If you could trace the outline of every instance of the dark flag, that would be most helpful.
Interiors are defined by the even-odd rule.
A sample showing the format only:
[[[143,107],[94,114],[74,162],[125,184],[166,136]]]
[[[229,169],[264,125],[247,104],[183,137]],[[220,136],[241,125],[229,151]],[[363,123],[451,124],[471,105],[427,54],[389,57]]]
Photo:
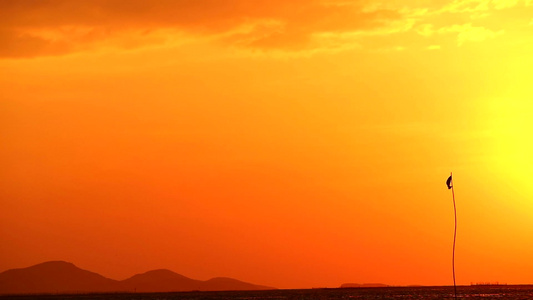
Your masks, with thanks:
[[[449,177],[446,182],[446,184],[449,190],[450,189],[452,188],[452,176],[449,176]]]
[[[454,291],[454,299],[457,300],[457,289],[456,285],[455,268],[455,246],[456,242],[457,226],[457,219],[456,206],[454,193],[453,186],[452,173],[450,173],[450,175],[446,181],[447,188],[452,190],[452,196],[454,208],[454,219],[455,223],[454,230],[453,249],[452,256],[452,271],[453,275]]]

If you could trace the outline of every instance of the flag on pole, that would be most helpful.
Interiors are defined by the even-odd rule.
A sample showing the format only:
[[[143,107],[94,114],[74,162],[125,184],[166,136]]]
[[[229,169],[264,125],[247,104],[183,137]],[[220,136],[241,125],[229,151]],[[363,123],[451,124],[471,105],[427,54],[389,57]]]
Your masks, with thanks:
[[[450,175],[447,180],[446,183],[446,184],[449,190],[450,189],[452,188],[452,176]]]
[[[457,219],[456,206],[454,192],[453,187],[452,174],[452,172],[446,181],[447,188],[452,190],[452,196],[454,208],[454,219],[455,223],[454,230],[453,249],[452,256],[452,271],[453,275],[454,291],[454,299],[457,299],[457,291],[455,273],[455,246],[456,242],[457,226]]]

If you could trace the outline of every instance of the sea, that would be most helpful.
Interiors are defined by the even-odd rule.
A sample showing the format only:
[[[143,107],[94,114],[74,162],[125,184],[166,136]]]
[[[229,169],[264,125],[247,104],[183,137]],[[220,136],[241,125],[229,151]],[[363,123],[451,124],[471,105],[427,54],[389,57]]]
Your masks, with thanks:
[[[58,300],[64,299],[75,300],[102,299],[119,300],[139,300],[143,299],[152,300],[286,300],[354,300],[363,299],[367,300],[388,299],[455,299],[454,287],[385,287],[381,288],[349,288],[327,289],[281,290],[255,291],[196,292],[154,293],[120,293],[104,294],[34,295],[0,296],[0,299],[14,299],[23,300],[27,299]],[[500,285],[498,286],[463,286],[457,287],[457,299],[487,299],[510,300],[533,300],[533,286],[514,286]]]

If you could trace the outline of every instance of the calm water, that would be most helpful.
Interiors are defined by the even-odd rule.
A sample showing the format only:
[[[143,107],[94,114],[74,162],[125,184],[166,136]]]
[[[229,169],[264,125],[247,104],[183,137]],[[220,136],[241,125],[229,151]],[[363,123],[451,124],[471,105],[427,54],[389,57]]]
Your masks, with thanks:
[[[0,297],[0,299],[48,299],[53,300],[68,299],[79,300],[92,299],[137,300],[143,299],[154,300],[225,300],[233,299],[240,300],[309,300],[313,299],[322,300],[349,300],[366,299],[370,300],[381,299],[453,299],[453,287],[392,287],[388,288],[331,289],[291,290],[224,292],[199,292],[132,294],[103,294],[81,295],[62,295],[20,296]],[[472,299],[529,300],[533,299],[533,286],[496,286],[492,287],[458,287],[458,299]]]

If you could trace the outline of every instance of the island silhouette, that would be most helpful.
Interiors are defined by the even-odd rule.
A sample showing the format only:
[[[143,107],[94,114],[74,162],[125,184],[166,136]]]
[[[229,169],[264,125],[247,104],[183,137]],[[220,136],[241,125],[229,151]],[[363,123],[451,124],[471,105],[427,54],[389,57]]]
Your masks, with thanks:
[[[63,261],[50,261],[25,268],[11,269],[0,273],[0,294],[57,294],[82,293],[129,292],[176,292],[189,291],[270,290],[275,288],[249,283],[230,278],[217,277],[204,281],[192,279],[165,269],[154,270],[135,275],[125,280],[114,280],[93,272],[81,269],[71,263]]]
[[[357,283],[345,283],[341,285],[340,288],[366,288],[373,287],[371,288],[378,287],[388,287],[390,286],[385,284],[379,283],[365,283],[361,284]]]

